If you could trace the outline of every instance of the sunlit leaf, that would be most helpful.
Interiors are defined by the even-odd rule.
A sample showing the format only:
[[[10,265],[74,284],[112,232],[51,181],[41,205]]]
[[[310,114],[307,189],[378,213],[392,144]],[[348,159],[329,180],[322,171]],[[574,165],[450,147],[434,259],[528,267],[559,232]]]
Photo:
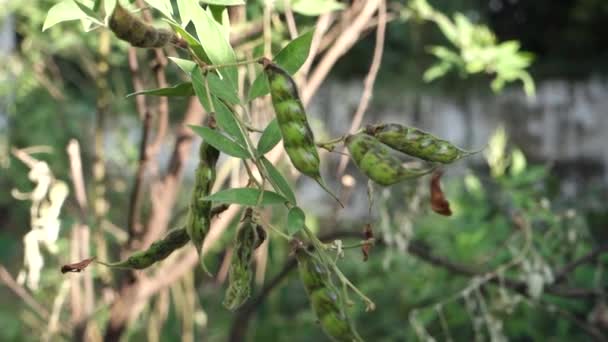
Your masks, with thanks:
[[[259,202],[260,206],[283,204],[288,201],[285,198],[276,193],[269,191],[262,191],[258,189],[248,188],[231,188],[233,189],[222,190],[203,199],[215,202],[237,204],[248,206],[256,206]],[[262,196],[260,202],[260,195]]]

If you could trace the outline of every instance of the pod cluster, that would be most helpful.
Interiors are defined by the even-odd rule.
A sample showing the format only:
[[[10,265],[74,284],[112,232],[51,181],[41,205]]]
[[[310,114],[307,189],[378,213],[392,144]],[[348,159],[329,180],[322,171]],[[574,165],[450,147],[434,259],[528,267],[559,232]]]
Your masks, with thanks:
[[[234,311],[244,304],[250,295],[251,289],[251,283],[253,276],[253,271],[251,265],[254,250],[258,248],[266,238],[266,232],[262,227],[253,223],[251,219],[251,209],[247,209],[244,220],[237,232],[234,242],[233,254],[232,254],[228,277],[229,283],[223,303],[226,308]]]
[[[360,133],[354,135],[348,136],[345,141],[347,147],[354,162],[363,173],[372,180],[378,184],[385,186],[393,185],[402,181],[419,177],[432,172],[435,168],[420,169],[416,169],[405,167],[402,160],[387,146],[372,136],[364,133]]]
[[[186,245],[190,239],[185,228],[179,228],[171,231],[162,239],[152,243],[148,249],[134,253],[124,261],[120,261],[115,263],[107,264],[107,266],[115,268],[144,269],[152,265],[157,262],[165,259],[174,251]]]
[[[174,32],[164,29],[155,27],[144,22],[132,14],[117,2],[113,12],[109,19],[109,27],[119,39],[129,42],[133,47],[150,48],[160,48],[175,40]]]
[[[362,341],[361,337],[357,333],[346,311],[346,302],[343,293],[333,284],[331,274],[327,268],[319,261],[317,256],[312,249],[307,249],[301,248],[296,251],[296,255],[300,277],[310,300],[312,308],[322,328],[328,337],[335,341],[345,342]]]
[[[436,162],[446,164],[451,163],[466,156],[477,153],[460,149],[448,141],[436,137],[429,133],[413,127],[409,127],[398,124],[391,123],[387,124],[370,125],[366,128],[366,132],[375,137],[381,142],[396,150],[414,157],[431,162]]]
[[[186,225],[186,229],[198,253],[200,254],[204,240],[209,230],[211,219],[212,202],[202,199],[209,195],[216,178],[216,164],[220,154],[218,150],[203,140],[199,148],[199,163],[195,172],[195,182],[189,205]],[[215,128],[215,122],[211,116],[207,126]]]
[[[299,96],[297,85],[289,73],[277,65],[266,59],[262,59],[265,73],[268,78],[273,106],[282,137],[285,150],[295,168],[304,174],[312,178],[331,195],[335,198],[334,194],[326,186],[320,174],[320,160],[315,141],[313,132],[309,125],[304,107]]]

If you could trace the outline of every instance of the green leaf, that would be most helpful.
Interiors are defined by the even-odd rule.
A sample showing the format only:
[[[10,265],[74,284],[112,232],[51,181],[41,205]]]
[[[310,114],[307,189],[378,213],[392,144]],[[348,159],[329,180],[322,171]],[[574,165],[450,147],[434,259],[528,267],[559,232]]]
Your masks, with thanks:
[[[209,58],[203,48],[200,42],[193,36],[183,28],[176,23],[172,21],[166,21],[171,25],[175,32],[179,34],[188,44],[192,49],[197,57],[203,61],[210,64],[211,62]]]
[[[308,56],[313,36],[314,31],[310,31],[301,35],[286,45],[275,57],[273,61],[293,76],[305,62]],[[255,79],[249,92],[248,99],[251,100],[255,98],[269,93],[269,85],[265,75],[262,71]]]
[[[43,27],[42,32],[53,26],[61,22],[88,18],[88,15],[85,14],[73,0],[64,0],[50,8],[47,14]]]
[[[236,55],[227,38],[221,25],[215,21],[211,14],[199,7],[193,10],[192,17],[197,34],[205,52],[212,64],[223,64],[236,62]],[[221,76],[227,80],[234,89],[238,89],[238,76],[236,67],[230,67],[220,69]]]
[[[118,0],[103,0],[103,4],[105,16],[104,21],[106,24],[108,21],[108,19],[112,14],[116,5],[116,1]]]
[[[99,25],[103,25],[103,23],[98,19],[97,18],[97,13],[87,6],[78,1],[74,0],[73,0],[74,2],[79,8],[82,12],[86,14],[86,19],[87,19]]]
[[[251,89],[250,87],[249,91],[247,99],[250,101],[258,97],[266,95],[270,92],[270,88],[268,80],[266,74],[262,71],[256,78],[252,84]]]
[[[215,97],[213,99],[215,109],[216,119],[219,127],[227,133],[237,142],[242,146],[246,146],[246,140],[234,116],[235,115],[232,110],[227,107],[222,101]]]
[[[152,89],[145,90],[137,92],[131,93],[126,96],[127,98],[138,95],[144,95],[165,96],[170,97],[193,96],[194,94],[193,86],[191,82],[183,82],[185,83],[180,83],[172,87]]]
[[[258,143],[257,149],[260,155],[263,155],[267,153],[271,150],[281,141],[282,137],[278,123],[275,117],[268,125],[265,129]]]
[[[223,203],[238,204],[246,206],[255,206],[259,204],[261,206],[283,204],[288,201],[285,198],[276,193],[269,191],[262,191],[258,189],[248,188],[233,188],[231,189],[224,190],[203,198],[206,200]],[[262,198],[260,202],[259,200],[261,194]]]
[[[276,185],[280,191],[291,203],[296,204],[296,198],[290,185],[278,169],[263,156],[261,159],[271,179]]]
[[[190,77],[193,71],[196,66],[196,63],[195,63],[190,60],[183,59],[175,57],[167,57],[172,61],[183,71]]]
[[[344,8],[344,4],[341,3],[334,0],[295,0],[291,6],[293,11],[300,14],[308,16],[317,16],[329,12],[336,10],[340,10]]]
[[[182,27],[186,27],[191,20],[192,19],[191,15],[193,6],[199,6],[198,1],[196,0],[177,0],[177,5],[181,21],[181,25]]]
[[[207,90],[206,90],[204,78],[198,66],[195,66],[191,74],[191,77],[194,91],[203,107],[208,112],[212,112],[212,110],[208,98]]]
[[[209,84],[210,92],[217,97],[226,101],[231,104],[236,105],[240,104],[241,102],[235,89],[230,86],[226,81],[222,81],[216,74],[210,73],[206,76]]]
[[[301,35],[290,42],[275,56],[274,61],[292,75],[296,73],[305,62],[308,56],[314,32],[313,29]]]
[[[242,5],[246,4],[244,0],[202,0],[201,2],[212,5],[232,6]]]
[[[165,17],[169,18],[173,18],[173,9],[170,0],[145,0],[148,4],[162,13]]]
[[[243,159],[250,158],[249,152],[240,145],[231,139],[220,133],[216,130],[206,127],[192,125],[188,125],[195,133],[203,138],[206,142],[214,147],[220,151],[231,156]]]
[[[293,235],[302,229],[305,225],[305,215],[301,208],[297,207],[294,207],[289,210],[287,218],[287,230],[289,235]]]

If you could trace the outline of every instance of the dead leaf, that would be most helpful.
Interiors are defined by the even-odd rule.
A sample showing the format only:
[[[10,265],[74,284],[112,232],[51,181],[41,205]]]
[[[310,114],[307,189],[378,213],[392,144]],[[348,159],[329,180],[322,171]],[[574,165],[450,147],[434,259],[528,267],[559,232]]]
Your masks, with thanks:
[[[73,272],[80,272],[86,268],[95,258],[96,257],[90,257],[92,258],[85,259],[79,262],[65,265],[61,267],[61,271],[62,273]]]
[[[431,203],[431,207],[433,211],[439,214],[446,216],[451,216],[452,212],[450,208],[450,205],[445,196],[441,188],[440,178],[443,174],[442,170],[438,170],[433,173],[430,183]]]
[[[371,224],[366,224],[364,230],[364,237],[365,241],[361,248],[363,254],[363,258],[364,262],[368,260],[369,254],[373,245],[373,239],[374,237],[372,228]]]

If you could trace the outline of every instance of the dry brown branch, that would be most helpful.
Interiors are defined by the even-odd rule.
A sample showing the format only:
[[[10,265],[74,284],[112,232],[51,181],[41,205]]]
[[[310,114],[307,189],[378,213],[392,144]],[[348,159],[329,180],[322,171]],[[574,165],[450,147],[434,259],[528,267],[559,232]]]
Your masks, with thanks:
[[[86,222],[86,217],[88,206],[86,191],[82,167],[82,163],[80,155],[80,145],[75,139],[71,139],[67,147],[67,151],[70,163],[70,171],[76,199],[78,205],[81,222]]]
[[[384,49],[385,34],[387,21],[386,20],[386,2],[381,0],[378,9],[378,22],[375,46],[372,60],[370,68],[364,82],[364,89],[358,106],[350,126],[349,132],[352,133],[360,126],[368,106],[373,93],[373,89],[380,66]],[[346,167],[348,161],[348,157],[342,154],[338,168],[338,176],[342,175]]]
[[[311,44],[308,57],[303,65],[298,72],[304,79],[308,74],[313,63],[319,51],[319,47],[322,40],[324,36],[334,20],[335,16],[333,13],[329,13],[322,15],[318,18],[315,26],[315,30]]]
[[[298,37],[298,32],[295,20],[293,13],[291,9],[290,2],[289,0],[283,0],[284,5],[285,9],[285,16],[287,24],[291,39],[296,39],[294,38]]]
[[[41,318],[45,320],[49,320],[50,314],[48,310],[34,299],[27,291],[27,290],[17,283],[4,266],[0,264],[0,281],[10,289],[14,293],[25,303]]]
[[[355,44],[366,25],[378,8],[380,0],[368,0],[365,4],[361,11],[354,21],[343,32],[324,56],[308,80],[307,85],[303,90],[301,95],[302,101],[305,105],[309,102],[313,94],[317,91],[321,84],[335,64],[339,58],[343,55]]]

